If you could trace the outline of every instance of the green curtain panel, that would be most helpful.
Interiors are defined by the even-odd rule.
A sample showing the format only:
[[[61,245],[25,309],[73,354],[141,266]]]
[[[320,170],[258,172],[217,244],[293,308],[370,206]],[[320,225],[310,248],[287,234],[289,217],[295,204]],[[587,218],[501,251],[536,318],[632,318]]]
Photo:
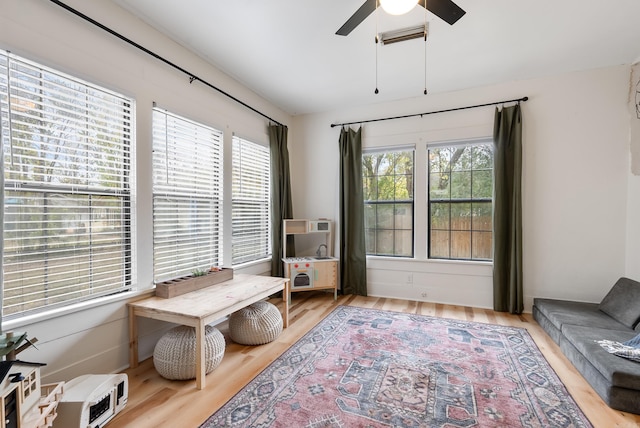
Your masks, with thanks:
[[[289,157],[287,146],[287,142],[288,128],[284,125],[270,124],[268,127],[270,144],[271,180],[272,214],[271,224],[272,232],[272,249],[271,276],[284,277],[284,270],[282,260],[281,261],[283,246],[282,238],[283,220],[293,218],[290,178]],[[293,240],[293,236],[289,235],[287,243],[287,256],[291,256],[295,254],[295,248]]]
[[[340,273],[342,293],[367,296],[366,275],[366,252],[364,230],[364,207],[362,173],[362,155],[361,128],[356,131],[349,129],[342,128],[339,141],[340,157]]]
[[[496,110],[495,115],[493,139],[494,143],[494,216],[493,221],[494,233],[493,280],[494,302],[494,310],[518,314],[523,311],[523,277],[522,254],[522,203],[521,186],[522,164],[522,116],[520,104]]]

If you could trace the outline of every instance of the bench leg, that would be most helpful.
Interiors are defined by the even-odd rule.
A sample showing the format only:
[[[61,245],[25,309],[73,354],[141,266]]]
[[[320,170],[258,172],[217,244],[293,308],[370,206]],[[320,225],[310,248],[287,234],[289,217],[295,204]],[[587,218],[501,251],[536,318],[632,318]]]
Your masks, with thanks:
[[[289,312],[290,290],[290,283],[287,278],[284,284],[283,295],[282,293],[283,299],[283,328],[287,328],[289,324]]]
[[[205,365],[206,358],[205,351],[206,353],[205,342],[205,325],[202,319],[200,322],[195,328],[196,340],[196,386],[198,390],[204,389],[206,385],[206,363]]]

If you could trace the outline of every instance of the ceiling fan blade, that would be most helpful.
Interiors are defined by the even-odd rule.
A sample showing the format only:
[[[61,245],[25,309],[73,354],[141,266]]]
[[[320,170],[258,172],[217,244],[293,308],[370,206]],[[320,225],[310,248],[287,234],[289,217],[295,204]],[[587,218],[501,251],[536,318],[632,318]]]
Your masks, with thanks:
[[[431,12],[451,25],[458,21],[466,12],[451,0],[419,0],[419,4],[424,7],[426,2],[426,8]]]
[[[366,0],[364,4],[350,17],[336,33],[338,35],[346,36],[371,14],[376,8],[377,0]]]

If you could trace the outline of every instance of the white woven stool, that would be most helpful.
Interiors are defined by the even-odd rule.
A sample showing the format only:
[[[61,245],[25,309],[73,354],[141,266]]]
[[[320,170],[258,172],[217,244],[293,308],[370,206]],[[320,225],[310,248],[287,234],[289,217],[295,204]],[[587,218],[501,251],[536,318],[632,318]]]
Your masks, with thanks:
[[[179,380],[194,379],[196,375],[196,345],[195,328],[186,326],[178,326],[170,330],[161,337],[154,348],[153,360],[155,368],[162,377],[172,380]],[[225,349],[225,338],[218,329],[207,325],[205,329],[205,372],[209,373],[221,364]]]
[[[283,321],[282,316],[277,307],[270,303],[265,301],[259,301],[250,305],[231,314],[229,320],[229,331],[231,339],[237,343],[245,345],[258,345],[267,343],[276,339],[282,331],[283,327]]]

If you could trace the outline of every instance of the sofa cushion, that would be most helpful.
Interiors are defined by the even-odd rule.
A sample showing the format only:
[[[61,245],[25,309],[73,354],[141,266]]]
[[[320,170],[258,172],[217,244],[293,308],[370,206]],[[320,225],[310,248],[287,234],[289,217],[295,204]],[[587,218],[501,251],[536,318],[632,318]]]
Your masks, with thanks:
[[[563,340],[567,340],[572,344],[576,351],[583,355],[605,379],[609,380],[613,386],[635,390],[640,390],[640,364],[609,353],[596,342],[603,339],[621,342],[627,341],[635,336],[635,332],[631,330],[626,331],[610,330],[586,326],[566,325],[563,329]],[[575,356],[567,355],[570,361],[574,361]],[[587,379],[590,383],[592,379]]]
[[[600,310],[630,328],[634,328],[640,319],[640,283],[636,281],[626,278],[620,278],[601,302],[599,306]]]
[[[532,308],[532,313],[533,317],[549,336],[553,339],[555,343],[560,344],[561,334],[560,329],[558,328],[534,305]]]
[[[640,400],[638,400],[639,391],[637,390],[612,386],[610,380],[604,377],[583,354],[578,351],[567,339],[563,337],[560,346],[562,351],[598,394],[611,408],[628,412],[640,414]]]
[[[580,302],[539,298],[535,298],[533,308],[538,311],[546,317],[550,323],[554,325],[558,330],[563,331],[563,325],[584,325],[596,328],[602,328],[620,330],[627,330],[631,331],[630,328],[620,323],[603,312],[599,310],[599,305],[595,303]],[[558,341],[554,336],[554,340]]]

